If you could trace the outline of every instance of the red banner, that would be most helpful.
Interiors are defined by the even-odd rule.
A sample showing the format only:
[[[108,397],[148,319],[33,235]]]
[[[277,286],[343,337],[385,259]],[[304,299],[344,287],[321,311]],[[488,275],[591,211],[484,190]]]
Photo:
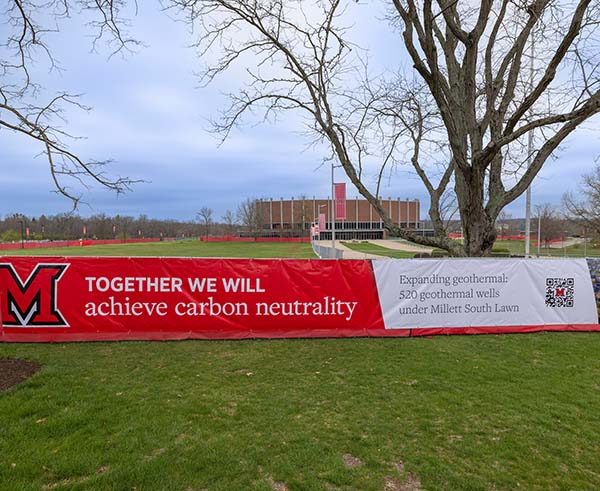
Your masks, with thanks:
[[[366,261],[271,260],[167,258],[48,258],[14,257],[3,259],[0,265],[1,341],[65,341],[147,339],[151,340],[196,338],[217,339],[386,335],[406,335],[406,332],[385,331],[370,262]]]
[[[35,257],[9,257],[0,259],[0,342],[45,342],[111,340],[223,339],[369,336],[424,336],[434,334],[460,334],[530,332],[545,330],[598,330],[600,261],[573,259],[543,261],[472,259],[457,261],[439,260],[365,261],[249,259]]]
[[[325,231],[326,229],[326,218],[325,214],[321,213],[320,215],[319,213],[319,221],[318,228],[319,226],[319,231]]]
[[[347,216],[346,215],[346,183],[334,183],[335,207],[335,219],[345,220]]]

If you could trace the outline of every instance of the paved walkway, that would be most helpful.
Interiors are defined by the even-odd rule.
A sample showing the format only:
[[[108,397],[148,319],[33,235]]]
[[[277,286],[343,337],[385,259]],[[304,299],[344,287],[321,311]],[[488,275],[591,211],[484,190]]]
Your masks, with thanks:
[[[369,240],[369,242],[379,246],[384,247],[391,249],[401,250],[411,252],[422,252],[431,253],[433,248],[426,247],[400,240]]]
[[[390,249],[419,253],[418,252],[432,253],[430,252],[434,249],[399,240],[369,240],[370,243]],[[392,259],[386,256],[371,254],[358,251],[351,249],[338,240],[336,240],[336,249],[343,251],[343,259]],[[331,248],[331,240],[324,240],[322,241],[315,241],[316,244]]]
[[[336,242],[336,249],[340,249],[344,251],[344,259],[375,259],[379,260],[384,259],[390,259],[389,257],[378,255],[371,254],[353,250],[349,248],[343,244]]]
[[[583,244],[585,239],[581,238],[568,238],[568,237],[563,241],[561,241],[550,243],[549,247],[553,249],[560,249],[578,244]]]

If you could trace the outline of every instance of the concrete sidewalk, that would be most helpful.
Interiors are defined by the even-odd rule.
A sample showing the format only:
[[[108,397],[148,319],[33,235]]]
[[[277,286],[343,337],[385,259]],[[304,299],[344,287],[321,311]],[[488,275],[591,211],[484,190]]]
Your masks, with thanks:
[[[381,247],[394,250],[400,250],[408,252],[423,253],[430,253],[434,249],[402,241],[394,240],[368,240],[368,242]],[[394,259],[389,257],[380,255],[366,253],[353,250],[348,247],[338,240],[336,240],[336,249],[343,251],[343,259],[371,259],[375,260],[390,259]],[[331,247],[331,240],[323,240],[321,241],[315,241],[315,244],[326,247]]]
[[[336,249],[343,251],[343,259],[370,259],[377,260],[386,259],[390,259],[389,257],[371,254],[355,251],[347,247],[343,244],[340,241],[336,240]],[[326,247],[331,247],[331,240],[324,240],[322,241],[315,241],[315,244]]]
[[[407,242],[408,241],[389,239],[391,240],[369,240],[368,242],[379,246],[389,248],[387,249],[392,249],[418,253],[418,252],[429,253],[434,250],[432,248],[418,245]]]

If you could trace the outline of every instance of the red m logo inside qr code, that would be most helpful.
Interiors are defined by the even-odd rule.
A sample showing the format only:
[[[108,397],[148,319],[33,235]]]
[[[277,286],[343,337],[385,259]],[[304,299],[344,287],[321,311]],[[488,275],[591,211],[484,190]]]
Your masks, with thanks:
[[[574,307],[574,278],[546,278],[546,291],[545,304],[549,307]]]

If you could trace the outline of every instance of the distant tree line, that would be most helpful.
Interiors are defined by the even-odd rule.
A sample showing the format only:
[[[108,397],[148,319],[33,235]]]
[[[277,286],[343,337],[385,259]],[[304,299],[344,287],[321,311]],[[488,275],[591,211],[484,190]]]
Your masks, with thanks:
[[[212,209],[206,206],[202,207],[196,214],[196,220],[182,221],[170,219],[154,219],[142,214],[137,217],[122,215],[109,216],[105,214],[97,214],[86,217],[71,213],[53,215],[29,216],[17,213],[0,216],[0,242],[12,242],[21,241],[21,234],[25,240],[76,240],[84,238],[91,239],[118,239],[171,237],[180,238],[238,235],[243,235],[255,237],[259,236],[262,222],[255,199],[248,198],[238,205],[236,211],[228,210],[220,217],[216,218]]]
[[[25,240],[75,240],[83,238],[92,239],[120,239],[174,237],[181,238],[202,236],[207,232],[200,223],[192,221],[181,221],[169,219],[152,219],[145,215],[136,217],[121,215],[110,216],[103,214],[97,214],[87,217],[69,214],[45,215],[34,217],[21,214],[12,214],[0,217],[0,241],[9,242],[21,240],[21,233]],[[231,223],[210,223],[210,235],[226,235],[237,231]]]

